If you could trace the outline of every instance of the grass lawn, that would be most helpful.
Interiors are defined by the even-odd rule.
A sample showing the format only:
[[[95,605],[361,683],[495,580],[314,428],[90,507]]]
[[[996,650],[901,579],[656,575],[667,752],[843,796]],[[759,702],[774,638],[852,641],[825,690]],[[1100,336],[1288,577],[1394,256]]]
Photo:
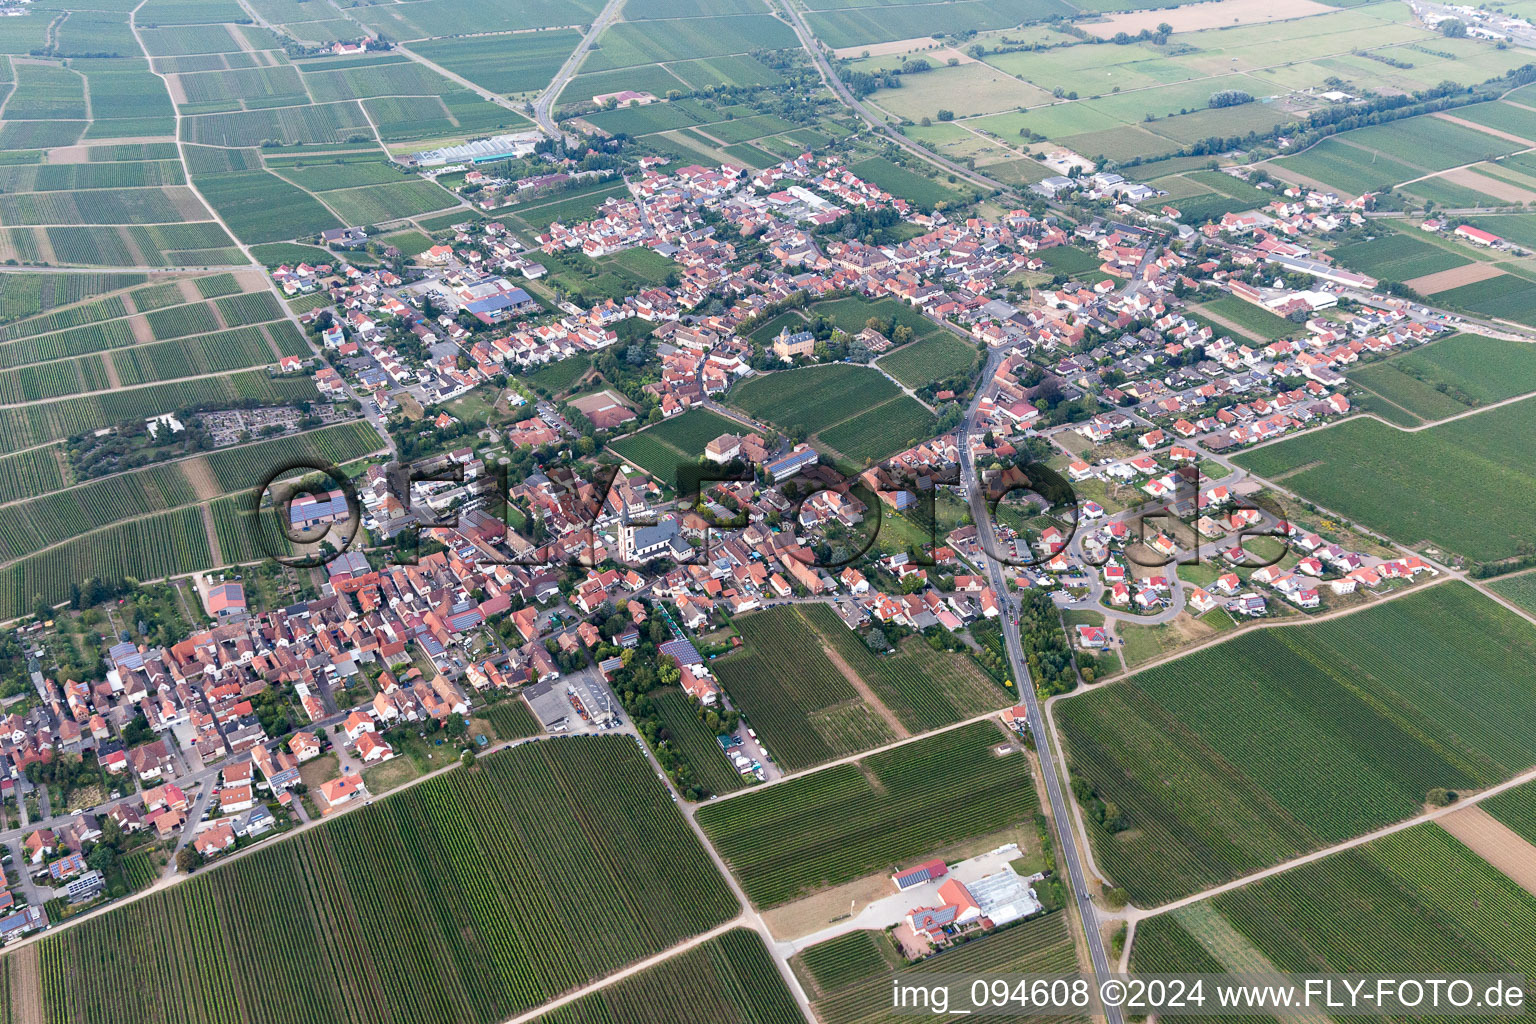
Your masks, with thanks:
[[[419,777],[420,773],[410,757],[397,756],[380,764],[364,768],[362,775],[365,784],[369,792],[377,796]]]

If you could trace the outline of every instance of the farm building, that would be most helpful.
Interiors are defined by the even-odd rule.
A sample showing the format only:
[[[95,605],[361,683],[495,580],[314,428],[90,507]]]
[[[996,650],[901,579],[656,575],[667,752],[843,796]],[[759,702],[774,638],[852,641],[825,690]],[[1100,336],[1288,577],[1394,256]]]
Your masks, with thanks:
[[[922,883],[942,877],[947,873],[948,869],[943,859],[933,859],[918,865],[899,871],[891,876],[898,890],[905,890]]]

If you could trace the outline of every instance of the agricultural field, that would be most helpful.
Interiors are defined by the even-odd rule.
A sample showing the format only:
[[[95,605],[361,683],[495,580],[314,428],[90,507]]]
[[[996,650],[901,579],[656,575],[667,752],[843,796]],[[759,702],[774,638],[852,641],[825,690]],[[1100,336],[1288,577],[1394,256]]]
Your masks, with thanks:
[[[1526,937],[1536,922],[1536,899],[1433,823],[1399,832],[1218,896],[1194,915],[1175,914],[1173,922],[1159,917],[1145,937],[1139,927],[1132,955],[1134,970],[1150,973],[1205,970],[1214,961],[1221,970],[1244,970],[1259,957],[1285,972],[1390,974],[1412,972],[1432,963],[1447,971],[1470,973],[1526,973],[1536,961]]]
[[[1536,283],[1522,274],[1504,273],[1484,280],[1434,293],[1435,305],[1463,310],[1484,316],[1504,319],[1526,325],[1536,324]]]
[[[759,375],[735,386],[728,400],[756,419],[772,421],[787,431],[799,430],[814,433],[830,426],[858,411],[867,410],[898,395],[897,387],[874,369],[837,364],[808,367]]]
[[[475,716],[483,719],[490,724],[498,739],[507,740],[541,735],[543,730],[538,720],[526,702],[519,698],[499,700],[475,712]]]
[[[993,750],[1004,737],[995,724],[983,721],[866,757],[855,764],[843,764],[699,808],[696,818],[756,906],[771,908],[814,891],[873,874],[890,872],[896,867],[1031,821],[1038,807],[1027,760],[1020,752],[999,757]]]
[[[1471,409],[1536,391],[1536,352],[1528,344],[1461,333],[1387,360],[1362,366],[1348,373],[1351,380],[1424,421],[1464,413]]]
[[[95,430],[124,420],[141,419],[172,409],[208,408],[244,400],[270,404],[317,399],[318,395],[311,378],[275,380],[263,369],[237,373],[101,392],[85,396],[0,409],[0,445],[15,450],[62,439],[85,430]]]
[[[63,452],[56,445],[0,456],[0,503],[16,501],[56,490],[64,486]]]
[[[665,728],[663,739],[676,747],[693,769],[695,780],[711,793],[718,795],[733,792],[744,787],[746,782],[726,756],[715,736],[698,717],[698,702],[680,690],[668,689],[652,695]]]
[[[897,738],[891,727],[876,714],[831,659],[821,652],[818,632],[791,606],[743,615],[734,621],[745,642],[745,647],[711,664],[732,701],[758,732],[771,756],[787,770],[801,770],[835,757],[874,747]]]
[[[676,488],[678,466],[700,460],[708,442],[725,433],[743,434],[749,428],[706,409],[692,409],[674,418],[610,443],[611,449],[642,468],[665,487]]]
[[[1127,830],[1114,834],[1090,823],[1098,866],[1140,906],[1154,906],[1317,848],[1340,842],[1418,813],[1433,788],[1479,789],[1531,767],[1531,744],[1521,716],[1534,699],[1515,666],[1536,646],[1536,627],[1461,583],[1446,583],[1325,622],[1255,631],[1132,676],[1128,681],[1062,701],[1055,708],[1072,771],[1124,815]],[[1449,691],[1438,682],[1454,676],[1461,683]]]
[[[1342,266],[1370,275],[1384,281],[1401,282],[1464,265],[1470,261],[1443,247],[1402,233],[1390,231],[1368,241],[1351,243],[1330,251],[1330,256]]]
[[[877,156],[860,161],[850,166],[852,172],[897,197],[904,198],[922,208],[929,209],[941,203],[952,205],[966,201],[974,196],[974,191],[962,183],[946,184]]]
[[[1276,480],[1299,496],[1407,544],[1428,545],[1485,563],[1512,557],[1536,531],[1536,480],[1526,467],[1523,454],[1536,444],[1536,406],[1525,400],[1410,434],[1363,416],[1235,456],[1235,461],[1259,476]]]
[[[1197,307],[1236,324],[1255,337],[1270,340],[1291,336],[1304,331],[1303,327],[1245,300],[1232,295],[1226,295]]]
[[[915,342],[879,358],[875,364],[909,387],[916,389],[968,373],[975,368],[978,358],[975,347],[947,331]]]
[[[31,613],[39,596],[54,605],[69,600],[71,586],[93,576],[114,581],[129,578],[151,580],[209,568],[214,562],[199,509],[187,508],[124,522],[0,567],[0,621]]]
[[[436,64],[490,91],[505,95],[539,92],[547,85],[580,40],[579,32],[564,29],[533,34],[497,35],[421,41],[412,45],[411,49]]]
[[[933,436],[936,417],[913,398],[902,395],[842,421],[818,433],[819,440],[858,465],[870,465]]]
[[[947,33],[998,29],[1070,14],[1071,9],[1059,0],[959,0],[938,10],[935,5],[906,3],[877,6],[848,6],[844,0],[814,0],[806,5],[809,12],[806,19],[815,36],[833,48],[840,48]]]
[[[884,933],[854,932],[802,950],[791,963],[805,983],[819,1019],[828,1024],[900,1024],[911,1017],[891,1012],[891,976],[898,967],[911,982],[928,973],[987,976],[1008,974],[1065,975],[1078,970],[1072,936],[1064,914],[1054,913],[994,933],[907,968]],[[1078,1018],[1060,1017],[1064,1021],[1081,1024]]]
[[[799,1024],[804,1019],[758,933],[739,927],[621,981],[536,1018],[537,1024],[612,1024],[625,1021],[660,1020],[688,1021],[692,1024],[736,1024],[746,1020],[759,1024]]]
[[[40,942],[10,969],[30,972],[49,1021],[137,1020],[148,1024],[400,1020],[491,1024],[723,922],[736,913],[736,902],[631,738],[608,736],[528,743],[432,779],[123,908],[91,918]],[[238,958],[215,950],[268,950],[267,955]],[[666,915],[646,912],[657,899],[672,907]],[[743,959],[743,978],[762,972]],[[646,974],[628,984],[647,990]]]
[[[815,632],[822,644],[837,654],[880,699],[881,703],[894,712],[906,728],[914,733],[934,729],[1012,702],[1010,695],[995,685],[965,656],[938,652],[916,637],[903,642],[898,653],[874,656],[858,634],[846,627],[831,608],[822,604],[803,604],[797,610]]]
[[[765,13],[617,22],[605,30],[581,67],[584,74],[685,59],[713,57],[759,50],[785,49],[797,45],[793,31],[783,22]]]

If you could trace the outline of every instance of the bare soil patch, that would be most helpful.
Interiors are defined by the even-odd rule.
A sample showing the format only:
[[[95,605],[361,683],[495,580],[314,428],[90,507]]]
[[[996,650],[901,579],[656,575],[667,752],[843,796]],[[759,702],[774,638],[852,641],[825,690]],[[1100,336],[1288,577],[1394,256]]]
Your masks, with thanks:
[[[1443,112],[1438,112],[1433,116],[1482,133],[1487,134],[1529,147],[1536,144],[1531,140],[1518,135],[1481,124]]]
[[[779,907],[763,911],[761,915],[770,932],[778,939],[791,939],[814,933],[832,924],[844,914],[858,914],[865,906],[892,893],[894,889],[887,874],[873,875],[837,886]]]
[[[1427,295],[1498,276],[1502,273],[1496,265],[1483,262],[1476,262],[1463,266],[1421,276],[1403,283],[1422,294]]]
[[[187,102],[185,89],[181,80],[181,75],[177,73],[171,73],[164,76],[167,88],[174,103],[179,106]]]
[[[1441,179],[1478,191],[1504,201],[1524,203],[1536,199],[1536,192],[1488,175],[1484,175],[1471,168],[1458,168],[1439,175]]]
[[[211,470],[205,457],[198,457],[182,463],[184,474],[192,485],[199,501],[206,501],[219,497],[224,493]]]
[[[10,1019],[21,1024],[41,1024],[45,1022],[39,961],[38,946],[34,941],[10,954]]]
[[[1519,835],[1478,806],[1473,805],[1438,819],[1436,823],[1499,871],[1529,892],[1536,894],[1536,848]]]
[[[905,53],[936,48],[941,44],[931,36],[925,36],[879,43],[846,47],[834,50],[834,54],[840,58],[858,58],[867,53],[870,57]]]
[[[73,146],[57,147],[47,151],[47,163],[52,164],[73,164],[89,162],[89,153],[91,146],[84,144],[71,145]]]
[[[1176,33],[1295,19],[1320,14],[1338,12],[1336,8],[1309,0],[1219,0],[1208,3],[1195,3],[1175,8],[1132,12],[1110,15],[1102,21],[1081,23],[1084,29],[1105,39],[1121,32],[1135,34],[1144,29],[1155,30],[1160,23],[1168,23]]]
[[[890,726],[898,739],[908,738],[911,734],[908,730],[888,707],[884,705],[878,696],[839,654],[828,645],[823,643],[822,650],[869,707]]]
[[[134,337],[135,342],[139,344],[150,343],[155,340],[152,330],[145,314],[135,314],[127,320]]]
[[[1284,164],[1273,161],[1266,161],[1259,165],[1276,177],[1286,181],[1323,192],[1336,191],[1333,186],[1314,178],[1296,172]]]

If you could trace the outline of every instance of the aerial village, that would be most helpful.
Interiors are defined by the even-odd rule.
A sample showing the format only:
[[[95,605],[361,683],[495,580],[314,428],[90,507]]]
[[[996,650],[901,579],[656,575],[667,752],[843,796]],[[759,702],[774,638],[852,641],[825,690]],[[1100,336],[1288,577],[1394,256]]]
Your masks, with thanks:
[[[356,508],[339,492],[294,502],[289,524],[318,532],[351,515],[380,546],[414,536],[431,550],[403,565],[387,549],[345,551],[318,569],[313,597],[282,607],[250,608],[244,582],[228,572],[198,581],[204,616],[191,636],[160,647],[124,638],[103,650],[104,676],[91,684],[31,673],[40,700],[0,721],[0,790],[18,818],[39,824],[14,844],[0,940],[18,937],[111,898],[115,866],[83,855],[110,834],[114,850],[154,847],[153,873],[183,871],[284,830],[371,800],[363,772],[399,756],[400,737],[454,736],[440,756],[486,741],[464,730],[471,709],[507,699],[526,702],[545,732],[604,730],[624,723],[614,684],[641,643],[651,643],[702,707],[729,708],[701,638],[738,614],[789,600],[828,602],[849,628],[956,633],[1000,614],[1000,598],[979,567],[984,543],[1010,549],[1009,588],[1047,592],[1059,607],[1093,608],[1107,623],[1075,626],[1074,645],[1098,653],[1115,644],[1111,622],[1225,608],[1236,618],[1312,612],[1361,590],[1407,585],[1435,571],[1419,559],[1326,540],[1322,526],[1253,505],[1222,455],[1350,413],[1345,367],[1427,341],[1443,330],[1308,243],[1352,220],[1370,201],[1287,188],[1266,208],[1190,231],[1170,204],[1152,218],[1120,201],[1129,184],[1113,175],[1043,182],[1047,195],[1080,189],[1106,201],[1105,216],[1069,230],[1042,208],[953,221],[893,197],[830,158],[806,154],[761,171],[688,166],[664,175],[649,157],[591,219],[520,239],[498,222],[459,226],[404,273],[351,266],[345,253],[368,236],[356,228],[329,237],[333,261],[280,266],[272,277],[286,295],[323,294],[330,304],[305,313],[327,352],[314,377],[323,396],[359,399],[372,418],[438,405],[500,379],[519,420],[431,457],[403,493],[379,464],[358,476]],[[661,363],[638,403],[613,394],[575,409],[608,438],[718,403],[742,378],[826,359],[806,331],[754,342],[749,330],[795,305],[845,296],[897,299],[976,346],[988,369],[968,393],[942,388],[924,396],[951,416],[946,429],[848,480],[806,443],[751,420],[707,443],[702,459],[723,471],[686,497],[627,461],[605,467],[586,453],[557,465],[544,458],[512,480],[477,448],[556,454],[574,446],[571,414],[515,385],[519,373],[624,344],[623,324],[646,323]],[[996,475],[995,490],[1028,481],[1019,467],[1049,459],[1090,499],[1065,506],[1035,499],[987,539],[964,516],[919,553],[875,549],[828,567],[817,551],[871,519],[912,509],[923,489],[970,463]],[[598,257],[643,246],[676,263],[675,279],[621,299],[547,309],[526,288],[558,253]],[[906,923],[914,942],[934,942],[944,926],[1029,913],[1028,880],[989,877],[943,883]],[[1292,339],[1253,344],[1187,312],[1185,298],[1226,293],[1298,325]],[[52,762],[90,756],[114,784],[90,809],[38,805]],[[903,240],[879,246],[818,232],[857,210],[904,225]],[[773,777],[773,755],[744,722],[720,741],[745,777]],[[1093,284],[1050,271],[1054,248],[1094,252]],[[475,171],[482,209],[523,188],[559,187],[561,179],[508,183]],[[1241,539],[1258,530],[1301,559],[1254,567]],[[1173,566],[1194,556],[1221,567],[1204,586],[1181,580]],[[846,340],[867,359],[894,344],[873,326]],[[1135,515],[1149,500],[1173,512],[1168,527],[1148,535]],[[334,755],[337,772],[312,787],[301,780],[304,764]],[[270,733],[274,702],[299,712]]]

